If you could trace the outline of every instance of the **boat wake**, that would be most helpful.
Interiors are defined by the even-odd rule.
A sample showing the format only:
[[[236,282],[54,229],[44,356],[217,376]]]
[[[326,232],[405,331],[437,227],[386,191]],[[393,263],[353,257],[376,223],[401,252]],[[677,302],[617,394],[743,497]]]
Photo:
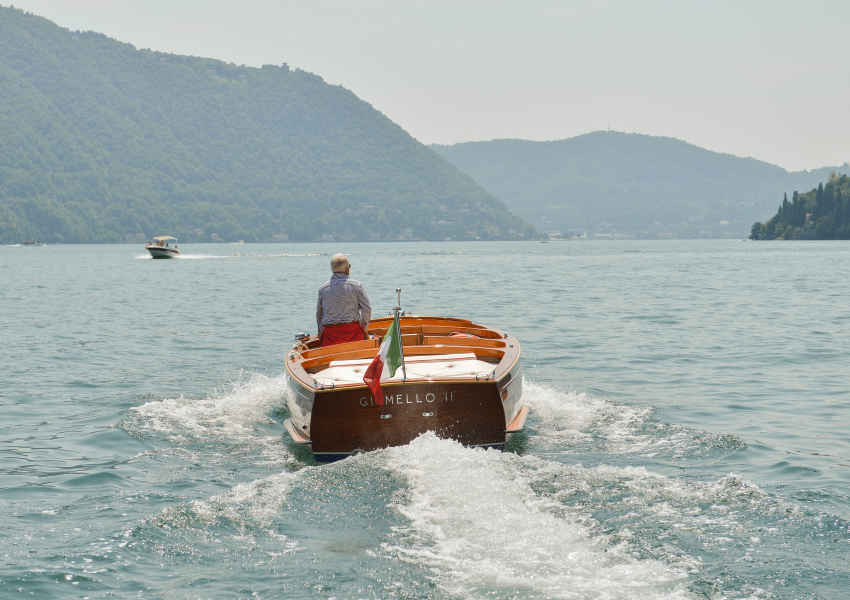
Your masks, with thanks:
[[[696,430],[680,425],[663,424],[654,417],[655,408],[648,406],[635,406],[615,403],[605,399],[591,397],[584,393],[562,391],[525,380],[523,401],[531,407],[529,447],[536,453],[556,452],[567,455],[592,451],[606,457],[613,455],[631,455],[637,458],[668,458],[672,460],[701,460],[717,455],[726,455],[746,448],[747,444],[733,435]]]
[[[242,253],[215,255],[193,254],[181,253],[180,255],[172,257],[173,259],[190,260],[224,259],[245,258],[295,258],[306,257],[327,256],[327,253],[308,253],[258,254]],[[149,254],[135,256],[136,259],[150,259],[153,257]]]
[[[195,561],[211,577],[222,541],[240,551],[245,568],[272,574],[281,569],[294,574],[298,588],[324,581],[326,592],[343,597],[358,595],[337,577],[351,568],[373,580],[375,591],[454,598],[529,598],[675,600],[715,597],[750,599],[774,597],[770,586],[752,575],[754,566],[770,563],[771,577],[792,582],[802,566],[784,563],[788,553],[813,557],[836,545],[832,538],[814,538],[804,532],[832,528],[838,541],[846,541],[845,525],[770,495],[738,474],[680,476],[676,463],[747,447],[735,438],[664,425],[656,420],[650,407],[626,406],[525,381],[524,401],[531,406],[526,444],[521,454],[469,448],[426,432],[408,445],[366,453],[321,467],[309,467],[289,453],[278,428],[272,435],[285,390],[283,380],[253,374],[224,391],[201,398],[180,398],[149,402],[133,409],[124,426],[136,436],[157,438],[171,447],[172,459],[196,463],[211,461],[222,475],[242,464],[242,476],[202,499],[185,499],[144,520],[141,545],[163,556]],[[824,566],[814,557],[805,569],[816,575]],[[243,469],[264,459],[267,474]],[[788,539],[800,539],[801,548],[788,548]],[[421,589],[423,577],[434,587]]]
[[[772,598],[772,587],[753,575],[753,566],[771,565],[770,576],[785,581],[800,579],[799,567],[784,563],[788,539],[806,539],[805,531],[830,529],[837,540],[846,540],[845,523],[781,500],[736,473],[717,475],[710,470],[683,476],[677,464],[702,463],[704,458],[737,451],[747,446],[734,437],[658,423],[651,408],[626,406],[525,382],[523,401],[531,406],[526,455],[470,449],[427,433],[408,445],[375,453],[375,459],[406,483],[398,490],[391,505],[409,521],[396,528],[374,556],[425,566],[436,586],[450,596],[491,598],[535,597],[558,598]],[[814,539],[815,548],[794,548],[795,555],[820,555],[828,540]],[[830,563],[826,559],[805,567],[813,577]]]
[[[629,598],[687,598],[683,584],[696,562],[683,555],[672,561],[651,557],[637,557],[627,531],[610,531],[602,527],[582,508],[565,506],[558,495],[535,489],[541,482],[568,475],[557,472],[558,466],[533,458],[525,458],[493,451],[470,450],[455,442],[439,439],[429,432],[407,446],[386,451],[386,467],[406,477],[408,487],[399,491],[393,506],[409,520],[409,525],[395,529],[392,540],[382,546],[379,555],[427,566],[433,574],[433,581],[446,593],[463,597]]]
[[[280,424],[270,415],[282,406],[286,388],[284,380],[253,373],[244,381],[231,382],[229,389],[198,398],[186,398],[182,396],[149,402],[133,408],[122,424],[125,430],[140,438],[163,438],[168,444],[199,452],[220,449],[224,446],[238,447],[240,452],[260,453],[265,463],[277,465],[295,460],[280,440],[280,433],[274,429]]]

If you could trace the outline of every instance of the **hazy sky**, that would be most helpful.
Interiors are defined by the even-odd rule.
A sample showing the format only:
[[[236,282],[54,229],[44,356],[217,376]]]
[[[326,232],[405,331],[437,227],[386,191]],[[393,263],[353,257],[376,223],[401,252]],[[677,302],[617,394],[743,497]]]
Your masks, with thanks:
[[[328,83],[343,84],[426,144],[509,138],[556,140],[604,129],[674,137],[716,151],[757,158],[794,170],[841,164],[850,159],[850,1],[724,0],[559,1],[379,0],[16,0],[13,5],[46,17],[69,29],[95,30],[138,47],[215,58],[250,66],[285,63],[321,75]]]

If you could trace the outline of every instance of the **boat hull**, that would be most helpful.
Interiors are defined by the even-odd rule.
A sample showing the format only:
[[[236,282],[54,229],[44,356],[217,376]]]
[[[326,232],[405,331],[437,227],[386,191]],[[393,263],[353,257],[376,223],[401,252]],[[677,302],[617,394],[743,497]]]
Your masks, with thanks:
[[[528,410],[521,405],[522,387],[521,363],[519,359],[500,380],[472,381],[420,381],[384,384],[385,406],[377,406],[370,389],[365,386],[326,390],[312,390],[294,378],[289,377],[288,407],[291,414],[286,426],[292,440],[306,447],[319,462],[331,462],[358,453],[407,444],[423,433],[433,431],[439,438],[456,440],[466,446],[502,449],[513,433],[522,428]]]
[[[175,258],[181,255],[178,250],[172,248],[152,247],[148,247],[147,249],[153,258],[158,259]]]

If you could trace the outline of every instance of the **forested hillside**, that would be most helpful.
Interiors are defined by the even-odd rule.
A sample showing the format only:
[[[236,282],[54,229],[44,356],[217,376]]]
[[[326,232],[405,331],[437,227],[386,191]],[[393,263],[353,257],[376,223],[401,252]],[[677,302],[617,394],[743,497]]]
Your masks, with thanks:
[[[754,220],[765,219],[775,210],[775,199],[785,192],[810,188],[826,178],[833,167],[807,172],[788,172],[781,168],[758,160],[717,153],[671,138],[601,131],[560,141],[538,142],[519,140],[499,140],[432,147],[487,189],[504,200],[510,210],[533,223],[539,230],[567,232],[570,228],[586,229],[588,234],[618,232],[635,234],[639,237],[669,236],[696,237],[702,232],[715,236],[746,236]]]
[[[794,192],[791,201],[785,196],[776,214],[765,223],[757,222],[752,226],[750,239],[756,240],[763,239],[816,239],[820,240],[843,239],[850,239],[850,179],[846,174],[840,175],[833,171],[826,185],[819,184],[817,188],[802,194]]]
[[[214,239],[263,241],[284,233],[294,240],[406,238],[499,239],[533,234],[533,228],[508,212],[502,202],[348,90],[324,83],[321,77],[282,65],[247,68],[208,59],[141,50],[93,32],[72,32],[36,15],[5,7],[0,8],[0,240],[7,243],[35,237],[48,242],[114,242],[162,234],[173,234],[182,241]]]

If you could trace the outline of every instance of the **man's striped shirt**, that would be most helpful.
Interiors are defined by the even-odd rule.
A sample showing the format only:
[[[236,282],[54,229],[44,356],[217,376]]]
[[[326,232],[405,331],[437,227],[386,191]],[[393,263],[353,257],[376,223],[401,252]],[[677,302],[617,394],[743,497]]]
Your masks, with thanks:
[[[371,317],[371,306],[362,284],[343,273],[334,273],[330,280],[319,288],[316,319],[319,333],[321,333],[326,325],[353,322],[359,322],[363,328],[367,330]]]

